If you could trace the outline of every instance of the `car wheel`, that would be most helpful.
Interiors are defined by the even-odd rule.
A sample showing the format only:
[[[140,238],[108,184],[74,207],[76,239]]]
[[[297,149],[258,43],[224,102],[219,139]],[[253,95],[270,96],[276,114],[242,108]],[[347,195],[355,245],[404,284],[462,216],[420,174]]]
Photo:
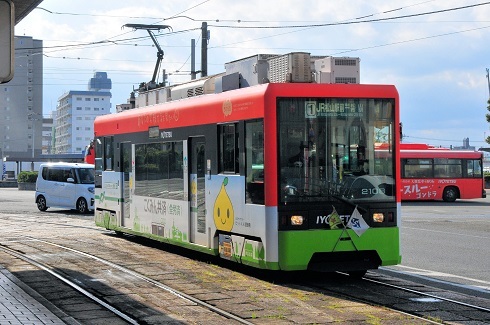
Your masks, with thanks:
[[[77,203],[76,207],[78,212],[84,214],[88,212],[88,207],[87,202],[84,198],[80,198],[77,202]]]
[[[458,192],[457,188],[453,187],[446,187],[443,192],[443,200],[446,202],[454,202],[458,196]]]
[[[48,208],[45,197],[41,195],[39,196],[38,196],[36,200],[37,206],[40,211],[46,211]]]

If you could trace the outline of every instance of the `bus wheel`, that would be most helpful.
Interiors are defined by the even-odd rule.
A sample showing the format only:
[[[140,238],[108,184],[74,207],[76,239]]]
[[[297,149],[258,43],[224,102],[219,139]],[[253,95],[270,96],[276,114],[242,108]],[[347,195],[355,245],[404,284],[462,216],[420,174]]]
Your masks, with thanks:
[[[443,192],[443,200],[446,202],[454,202],[458,196],[458,191],[456,187],[446,187]]]
[[[77,202],[76,207],[79,213],[84,214],[88,212],[88,207],[87,202],[84,198],[80,198]]]
[[[48,209],[45,197],[41,195],[39,196],[38,197],[36,201],[37,205],[37,206],[40,211],[46,211]]]

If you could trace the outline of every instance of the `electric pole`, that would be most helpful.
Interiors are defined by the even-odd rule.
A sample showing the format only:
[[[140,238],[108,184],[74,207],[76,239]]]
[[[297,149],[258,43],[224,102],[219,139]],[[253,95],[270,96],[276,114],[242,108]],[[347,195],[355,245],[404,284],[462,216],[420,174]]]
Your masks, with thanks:
[[[191,80],[195,80],[196,79],[195,62],[195,39],[191,39]]]
[[[208,36],[207,22],[203,22],[201,28],[202,32],[201,49],[201,77],[203,77],[207,76],[207,45],[209,37]]]

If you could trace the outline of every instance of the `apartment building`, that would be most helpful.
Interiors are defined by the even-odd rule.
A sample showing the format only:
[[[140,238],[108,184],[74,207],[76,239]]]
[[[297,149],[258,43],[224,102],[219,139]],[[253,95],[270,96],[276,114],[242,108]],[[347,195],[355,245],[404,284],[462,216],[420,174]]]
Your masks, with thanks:
[[[42,131],[42,123],[43,118],[42,114],[43,90],[43,70],[42,41],[34,39],[28,36],[16,36],[14,41],[15,43],[15,55],[14,78],[7,83],[0,85],[0,154],[2,158],[7,157],[15,157],[21,159],[32,159],[41,155]]]
[[[111,91],[112,86],[111,79],[107,78],[107,72],[95,72],[94,77],[89,80],[88,86],[88,90],[84,91],[78,90],[72,90],[62,95],[58,100],[56,111],[54,118],[54,145],[52,150],[54,154],[81,153],[94,137],[93,124],[94,120],[97,116],[102,115],[109,114],[111,109]]]

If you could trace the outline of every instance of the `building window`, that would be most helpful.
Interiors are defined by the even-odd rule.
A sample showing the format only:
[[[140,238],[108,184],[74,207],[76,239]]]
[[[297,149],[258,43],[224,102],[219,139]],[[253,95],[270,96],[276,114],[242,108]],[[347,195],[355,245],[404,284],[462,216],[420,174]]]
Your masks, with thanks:
[[[76,120],[82,120],[82,117],[76,117]]]
[[[85,101],[91,101],[91,98],[85,98]]]
[[[91,117],[85,117],[85,120],[91,120]]]
[[[94,107],[94,111],[99,111],[99,108],[98,107]]]
[[[76,107],[76,110],[80,111],[81,109],[82,111],[82,107]]]
[[[90,111],[90,107],[85,107],[85,111]]]
[[[81,101],[82,99],[82,97],[78,97],[75,99]]]
[[[91,127],[85,127],[86,132],[87,131],[90,131],[91,129]]]
[[[94,98],[94,101],[99,101],[99,98]]]

